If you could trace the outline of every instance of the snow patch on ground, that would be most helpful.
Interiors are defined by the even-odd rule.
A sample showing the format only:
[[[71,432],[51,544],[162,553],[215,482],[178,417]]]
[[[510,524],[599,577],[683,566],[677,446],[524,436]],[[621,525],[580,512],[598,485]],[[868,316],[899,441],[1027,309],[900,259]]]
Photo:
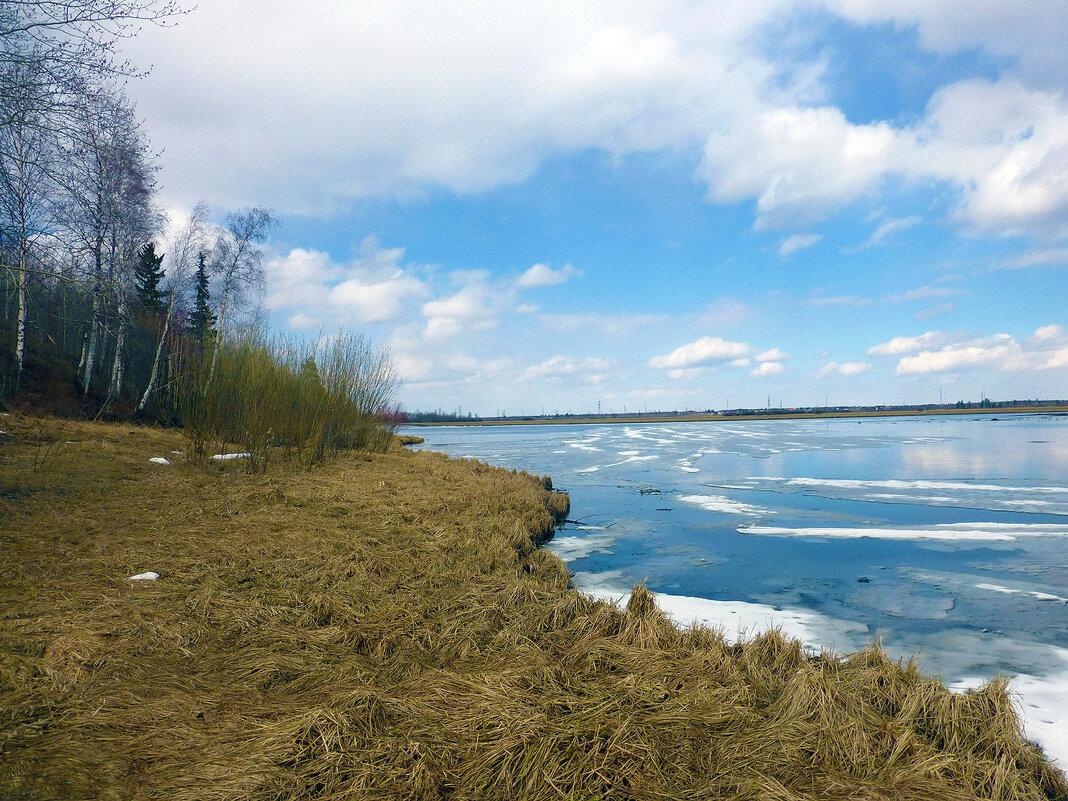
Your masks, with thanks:
[[[225,461],[242,458],[249,458],[252,454],[245,452],[241,453],[236,453],[216,454],[211,457],[212,460],[221,461]]]
[[[159,578],[159,574],[153,571],[147,571],[127,577],[126,581],[154,581]]]
[[[150,457],[149,462],[162,465],[167,465],[171,464],[169,460],[164,457]]]

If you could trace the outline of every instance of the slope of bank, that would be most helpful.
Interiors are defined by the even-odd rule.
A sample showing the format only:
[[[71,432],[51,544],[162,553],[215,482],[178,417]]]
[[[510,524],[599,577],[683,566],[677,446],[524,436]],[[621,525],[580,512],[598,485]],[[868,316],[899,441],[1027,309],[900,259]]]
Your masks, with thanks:
[[[311,471],[247,475],[233,460],[204,469],[182,463],[180,436],[154,429],[40,421],[9,415],[0,420],[0,788],[47,798],[282,799],[312,798],[872,798],[1019,799],[1068,798],[1065,779],[1021,738],[1009,699],[1000,685],[960,696],[871,650],[845,659],[811,657],[775,631],[737,646],[706,630],[677,631],[639,588],[624,612],[577,594],[558,558],[535,547],[566,503],[538,478],[434,454],[403,452],[338,460]],[[125,580],[150,570],[156,581]]]

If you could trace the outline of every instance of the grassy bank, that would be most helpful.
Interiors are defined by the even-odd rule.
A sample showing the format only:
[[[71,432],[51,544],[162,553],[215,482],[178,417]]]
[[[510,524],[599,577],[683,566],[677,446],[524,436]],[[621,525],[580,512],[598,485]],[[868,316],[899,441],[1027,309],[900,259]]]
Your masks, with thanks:
[[[12,415],[0,418],[0,599],[0,796],[48,798],[287,799],[591,799],[1067,798],[1068,784],[1021,735],[1002,685],[960,696],[873,650],[842,659],[806,657],[798,645],[773,632],[736,646],[707,630],[678,631],[657,611],[650,595],[638,589],[625,613],[572,591],[562,562],[535,546],[565,509],[565,496],[548,492],[542,479],[430,453],[402,451],[333,460],[308,472],[283,466],[254,475],[223,462],[206,469],[180,461],[183,439],[170,432],[127,426],[41,422]],[[151,569],[159,580],[133,583],[123,578]],[[168,466],[148,462],[157,455],[175,460]]]

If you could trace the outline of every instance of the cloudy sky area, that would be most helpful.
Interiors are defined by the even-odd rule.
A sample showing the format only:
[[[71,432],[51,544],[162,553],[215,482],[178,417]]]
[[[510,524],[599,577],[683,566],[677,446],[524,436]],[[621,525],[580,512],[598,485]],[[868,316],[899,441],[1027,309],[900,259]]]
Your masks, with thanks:
[[[479,414],[565,411],[745,407],[938,401],[940,388],[949,401],[1068,396],[1068,47],[1068,4],[1061,0],[765,0],[484,3],[204,0],[173,29],[148,29],[128,46],[129,57],[153,73],[129,88],[162,156],[163,199],[176,210],[203,199],[219,210],[267,204],[283,219],[268,250],[265,302],[274,330],[309,335],[346,326],[389,346],[405,381],[400,398],[408,409],[459,408]]]

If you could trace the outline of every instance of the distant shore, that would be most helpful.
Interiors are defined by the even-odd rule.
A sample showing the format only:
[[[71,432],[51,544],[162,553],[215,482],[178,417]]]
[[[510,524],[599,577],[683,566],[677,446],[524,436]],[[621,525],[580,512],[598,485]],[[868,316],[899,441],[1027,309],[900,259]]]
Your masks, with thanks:
[[[513,425],[575,425],[637,423],[720,422],[783,419],[816,419],[946,415],[1068,413],[1068,405],[1037,405],[987,408],[897,408],[874,410],[815,411],[789,410],[747,413],[749,412],[676,414],[672,413],[653,413],[626,415],[526,417],[477,419],[450,421],[431,421],[409,422],[404,425],[411,426],[490,426]]]

